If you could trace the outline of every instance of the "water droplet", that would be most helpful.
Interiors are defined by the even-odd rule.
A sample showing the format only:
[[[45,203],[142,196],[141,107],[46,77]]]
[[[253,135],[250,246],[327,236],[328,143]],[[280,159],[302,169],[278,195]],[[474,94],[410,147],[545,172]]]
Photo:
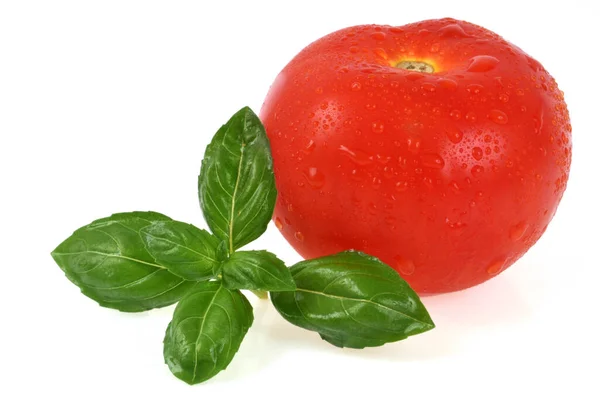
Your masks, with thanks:
[[[470,111],[465,115],[465,119],[470,122],[475,122],[477,120],[477,116],[475,112],[471,111]]]
[[[361,90],[361,83],[357,82],[353,82],[351,85],[352,92],[353,91],[357,91]]]
[[[478,176],[483,173],[484,169],[483,167],[479,165],[476,165],[472,167],[471,171],[472,175],[477,176]]]
[[[394,258],[396,265],[396,267],[399,272],[404,275],[411,275],[413,274],[415,270],[415,266],[413,262],[411,260],[399,255],[398,255]]]
[[[487,268],[487,270],[486,270],[489,275],[494,276],[498,274],[503,270],[507,260],[505,259],[501,259],[499,260],[493,261]]]
[[[458,120],[460,119],[462,115],[460,111],[456,109],[455,109],[450,112],[450,117],[451,117],[456,120]]]
[[[307,154],[311,153],[314,149],[316,145],[314,141],[312,140],[310,140],[303,150],[303,152]]]
[[[443,159],[440,155],[433,153],[426,153],[428,154],[423,154],[421,157],[421,161],[424,167],[435,169],[441,169],[444,167],[445,163]]]
[[[443,78],[438,81],[438,86],[444,88],[444,89],[453,90],[457,89],[458,85],[459,84],[455,81],[449,78]]]
[[[430,48],[430,52],[435,53],[437,53],[438,52],[440,48],[440,44],[438,43],[434,43]]]
[[[478,84],[469,84],[466,88],[467,92],[474,95],[480,94],[484,87],[482,85]]]
[[[288,218],[284,217],[284,221],[287,225],[291,225],[291,222]]]
[[[490,111],[489,116],[488,114],[489,119],[498,124],[503,125],[507,123],[508,122],[508,118],[507,114],[502,111],[495,109],[494,109]]]
[[[373,177],[372,181],[372,185],[373,189],[379,189],[381,187],[382,181],[381,179],[377,177]]]
[[[500,94],[498,97],[499,100],[506,103],[507,102],[509,101],[509,96],[505,94]]]
[[[405,181],[398,181],[395,185],[395,187],[396,191],[401,192],[405,192],[408,188],[408,183]]]
[[[461,26],[457,24],[449,24],[439,29],[438,32],[441,37],[450,38],[464,38],[471,37],[471,36],[467,34]]]
[[[382,48],[375,48],[374,51],[375,54],[381,58],[385,60],[387,60],[388,59],[388,55],[386,51]]]
[[[380,134],[384,132],[384,128],[385,128],[384,124],[380,122],[373,122],[371,125],[372,131],[377,134]]]
[[[447,227],[456,232],[463,232],[460,230],[462,230],[468,225],[460,221],[453,222],[448,218],[445,219],[445,220]]]
[[[460,130],[456,127],[451,125],[447,125],[446,127],[445,125],[445,131],[446,135],[451,142],[455,144],[459,143],[462,139],[463,138],[463,134],[461,130]]]
[[[317,94],[321,94],[323,93],[323,89],[322,87],[318,87],[315,89],[315,93]]]
[[[296,232],[295,232],[294,236],[298,241],[303,242],[304,240],[304,236],[302,232],[298,231]]]
[[[370,34],[371,38],[372,38],[378,41],[382,41],[385,40],[386,36],[385,33],[381,32],[374,32]]]
[[[280,231],[283,230],[283,225],[279,217],[276,217],[274,221],[276,226]]]
[[[310,186],[315,189],[318,189],[323,187],[325,183],[325,177],[323,173],[319,171],[316,167],[310,167],[304,174],[304,176]]]
[[[510,239],[516,242],[522,239],[530,225],[524,222],[519,222],[519,223],[510,228],[509,235]]]
[[[373,162],[373,157],[364,152],[360,150],[352,150],[342,145],[338,148],[347,156],[355,163],[359,165],[367,165]]]
[[[473,158],[479,161],[480,160],[483,158],[483,152],[482,148],[478,147],[474,147],[472,150],[472,154]]]
[[[418,154],[420,150],[421,146],[421,142],[419,138],[409,137],[406,142],[407,142],[408,148],[409,151],[414,154]]]
[[[288,213],[289,212],[293,212],[294,210],[293,211],[293,206],[290,202],[287,206]]]
[[[449,188],[455,193],[459,193],[460,191],[460,187],[456,181],[451,181],[449,184]]]
[[[495,68],[499,61],[498,59],[492,56],[486,55],[482,55],[480,56],[476,56],[470,59],[470,63],[467,69],[468,72],[486,72],[491,70]]]
[[[424,83],[421,85],[421,89],[424,91],[429,92],[435,92],[436,88],[436,87],[434,84],[430,83]]]
[[[424,78],[426,74],[414,72],[411,72],[407,74],[406,73],[405,77],[407,80],[412,81],[416,81]],[[402,70],[404,69],[399,69]]]

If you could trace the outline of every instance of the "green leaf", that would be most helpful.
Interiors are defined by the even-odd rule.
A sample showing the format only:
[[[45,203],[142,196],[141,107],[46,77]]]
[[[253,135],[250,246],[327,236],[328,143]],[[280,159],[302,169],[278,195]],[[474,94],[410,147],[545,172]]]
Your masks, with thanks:
[[[333,255],[301,262],[291,267],[291,272],[297,286],[296,292],[271,293],[271,299],[278,312],[287,320],[293,324],[306,329],[318,332],[323,339],[339,347],[361,348],[376,346],[404,339],[410,336],[430,330],[435,326],[418,296],[396,272],[378,259],[359,252],[349,251]]]
[[[222,268],[223,284],[227,289],[241,289],[271,291],[291,291],[295,290],[295,283],[289,270],[282,261],[273,254],[267,251],[242,251],[240,252],[234,252],[224,264]]]
[[[197,281],[211,279],[214,275],[214,271],[219,265],[216,252],[219,240],[208,232],[186,223],[171,220],[155,222],[141,229],[140,233],[151,256],[155,258],[157,263],[167,268],[170,272],[187,280],[193,280]]]
[[[196,282],[189,282],[171,273],[156,261],[146,248],[140,233],[142,229],[170,218],[161,214],[152,212],[134,212],[130,213],[120,213],[96,221],[75,231],[73,235],[60,244],[52,253],[52,257],[70,280],[81,289],[82,293],[96,301],[102,306],[128,312],[137,312],[165,306],[175,303],[194,286]]]
[[[273,213],[277,193],[276,190],[269,141],[259,119],[247,106],[239,111],[224,125],[220,128],[206,149],[198,182],[200,204],[207,223],[212,231],[219,239],[227,241],[229,254],[259,237],[265,231]]]
[[[190,384],[196,384],[209,379],[228,366],[239,347],[246,333],[253,321],[253,313],[252,308],[245,296],[238,291],[231,291],[223,287],[220,282],[214,281],[201,282],[186,296],[178,303],[171,321],[167,329],[164,341],[164,355],[165,361],[172,373],[180,379]]]

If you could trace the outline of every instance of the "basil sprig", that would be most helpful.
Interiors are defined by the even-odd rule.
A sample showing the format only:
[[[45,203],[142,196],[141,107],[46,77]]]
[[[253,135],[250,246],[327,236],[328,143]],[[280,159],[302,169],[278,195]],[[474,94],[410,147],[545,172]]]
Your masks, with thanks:
[[[52,256],[68,278],[86,295],[102,306],[128,312],[144,311],[178,302],[164,339],[164,356],[166,364],[175,376],[190,384],[200,383],[216,375],[231,362],[253,320],[253,309],[239,289],[270,293],[275,309],[289,322],[320,334],[323,339],[339,347],[363,348],[377,346],[429,330],[435,326],[418,296],[397,273],[374,257],[352,251],[301,262],[289,268],[269,251],[237,251],[263,234],[272,216],[277,195],[269,142],[259,118],[247,107],[237,112],[216,134],[206,149],[198,181],[198,192],[202,211],[210,232],[154,212],[119,213],[93,222],[77,230],[53,251]]]

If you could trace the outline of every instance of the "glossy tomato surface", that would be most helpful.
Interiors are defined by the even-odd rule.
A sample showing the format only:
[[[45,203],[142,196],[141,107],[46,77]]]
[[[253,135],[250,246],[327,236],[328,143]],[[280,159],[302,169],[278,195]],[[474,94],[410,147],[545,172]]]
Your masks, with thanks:
[[[284,68],[271,87],[260,114],[270,137],[279,195],[273,220],[284,236],[305,259],[353,248],[376,256],[394,268],[420,293],[442,293],[468,288],[499,274],[524,254],[538,240],[553,217],[566,186],[571,158],[571,128],[567,108],[556,82],[537,61],[493,32],[466,22],[443,18],[397,27],[369,25],[352,27],[329,34],[306,47]]]

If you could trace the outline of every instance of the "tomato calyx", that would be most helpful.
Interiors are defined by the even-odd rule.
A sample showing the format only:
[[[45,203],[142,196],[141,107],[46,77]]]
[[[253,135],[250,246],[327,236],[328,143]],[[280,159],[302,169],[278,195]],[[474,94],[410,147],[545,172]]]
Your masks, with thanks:
[[[408,71],[414,72],[418,72],[431,74],[435,71],[434,66],[426,62],[421,61],[409,60],[405,60],[396,64],[396,68],[404,69]]]

